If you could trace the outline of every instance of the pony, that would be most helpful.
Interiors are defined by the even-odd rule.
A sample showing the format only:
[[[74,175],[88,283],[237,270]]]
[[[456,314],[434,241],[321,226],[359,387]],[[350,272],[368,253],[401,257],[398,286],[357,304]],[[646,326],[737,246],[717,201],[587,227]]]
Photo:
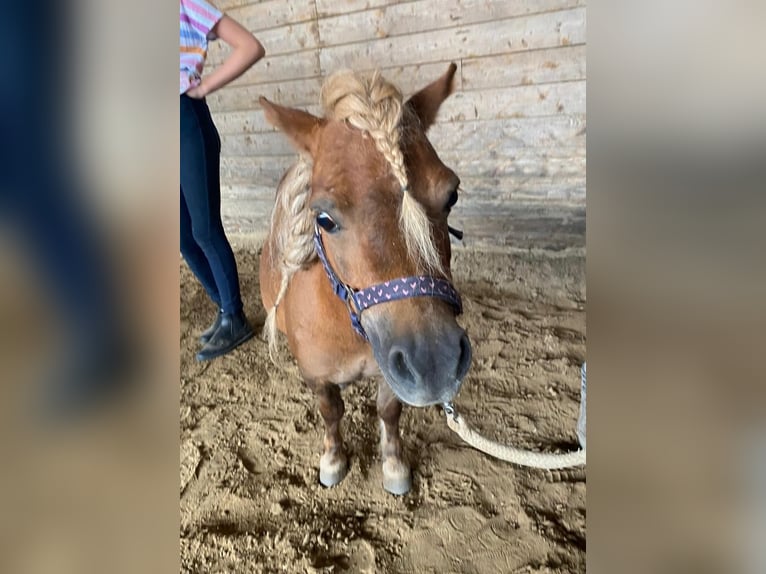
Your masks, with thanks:
[[[444,100],[451,94],[456,66],[452,63],[445,74],[405,101],[401,92],[378,72],[362,74],[343,69],[327,78],[320,89],[324,118],[259,98],[266,120],[290,139],[300,156],[279,182],[269,232],[261,253],[259,271],[262,303],[267,311],[264,333],[274,359],[278,332],[284,333],[302,378],[315,393],[325,429],[319,472],[320,484],[333,487],[345,477],[348,467],[339,425],[345,409],[340,389],[362,377],[380,376],[376,404],[380,423],[383,487],[398,496],[411,490],[411,468],[403,456],[399,427],[402,403],[419,407],[447,402],[456,395],[471,364],[471,342],[455,318],[461,311],[461,300],[451,283],[448,215],[458,199],[459,177],[442,162],[425,135]]]

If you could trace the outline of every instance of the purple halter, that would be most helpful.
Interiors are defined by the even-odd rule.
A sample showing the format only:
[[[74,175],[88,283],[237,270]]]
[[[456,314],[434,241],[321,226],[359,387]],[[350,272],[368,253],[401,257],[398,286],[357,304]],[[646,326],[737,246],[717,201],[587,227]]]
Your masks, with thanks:
[[[359,290],[353,288],[341,280],[334,271],[329,263],[318,226],[314,226],[314,242],[316,251],[333,288],[334,293],[346,304],[350,314],[352,325],[357,333],[365,339],[369,340],[361,324],[361,313],[366,309],[377,304],[414,297],[426,296],[439,298],[451,304],[458,315],[462,312],[462,302],[459,294],[448,280],[425,275],[405,277],[394,279]]]

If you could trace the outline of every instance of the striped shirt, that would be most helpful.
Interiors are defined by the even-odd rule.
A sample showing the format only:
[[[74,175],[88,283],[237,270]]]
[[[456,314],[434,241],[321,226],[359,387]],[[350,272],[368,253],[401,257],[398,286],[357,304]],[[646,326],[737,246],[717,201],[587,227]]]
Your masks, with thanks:
[[[207,53],[208,41],[216,39],[212,29],[224,14],[204,0],[180,0],[180,94],[199,84]]]

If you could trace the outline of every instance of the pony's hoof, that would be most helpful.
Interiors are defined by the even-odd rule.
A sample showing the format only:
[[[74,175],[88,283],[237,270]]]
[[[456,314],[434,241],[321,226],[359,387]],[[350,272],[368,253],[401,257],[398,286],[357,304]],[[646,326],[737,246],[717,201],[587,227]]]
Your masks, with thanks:
[[[345,456],[339,456],[335,455],[323,454],[320,460],[320,468],[319,479],[321,484],[326,487],[331,487],[336,485],[343,480],[347,473],[348,469],[347,461]]]
[[[398,496],[406,494],[411,490],[412,485],[412,481],[410,469],[406,464],[400,461],[386,461],[383,465],[383,485],[385,490],[390,493]]]

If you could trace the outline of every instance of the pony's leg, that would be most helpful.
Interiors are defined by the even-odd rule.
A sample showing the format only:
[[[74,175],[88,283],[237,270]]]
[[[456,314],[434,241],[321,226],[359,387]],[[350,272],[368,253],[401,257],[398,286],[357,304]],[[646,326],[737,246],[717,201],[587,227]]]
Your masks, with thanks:
[[[344,405],[338,385],[331,383],[319,382],[314,386],[318,399],[319,409],[326,426],[323,444],[323,453],[320,459],[320,484],[329,487],[338,484],[345,476],[348,468],[346,455],[343,451],[342,439],[340,432],[340,421],[344,413]]]
[[[386,382],[381,380],[378,387],[377,409],[381,422],[381,452],[384,490],[396,495],[402,495],[408,493],[412,485],[410,468],[402,456],[402,446],[399,431],[399,422],[402,409],[402,405]]]

